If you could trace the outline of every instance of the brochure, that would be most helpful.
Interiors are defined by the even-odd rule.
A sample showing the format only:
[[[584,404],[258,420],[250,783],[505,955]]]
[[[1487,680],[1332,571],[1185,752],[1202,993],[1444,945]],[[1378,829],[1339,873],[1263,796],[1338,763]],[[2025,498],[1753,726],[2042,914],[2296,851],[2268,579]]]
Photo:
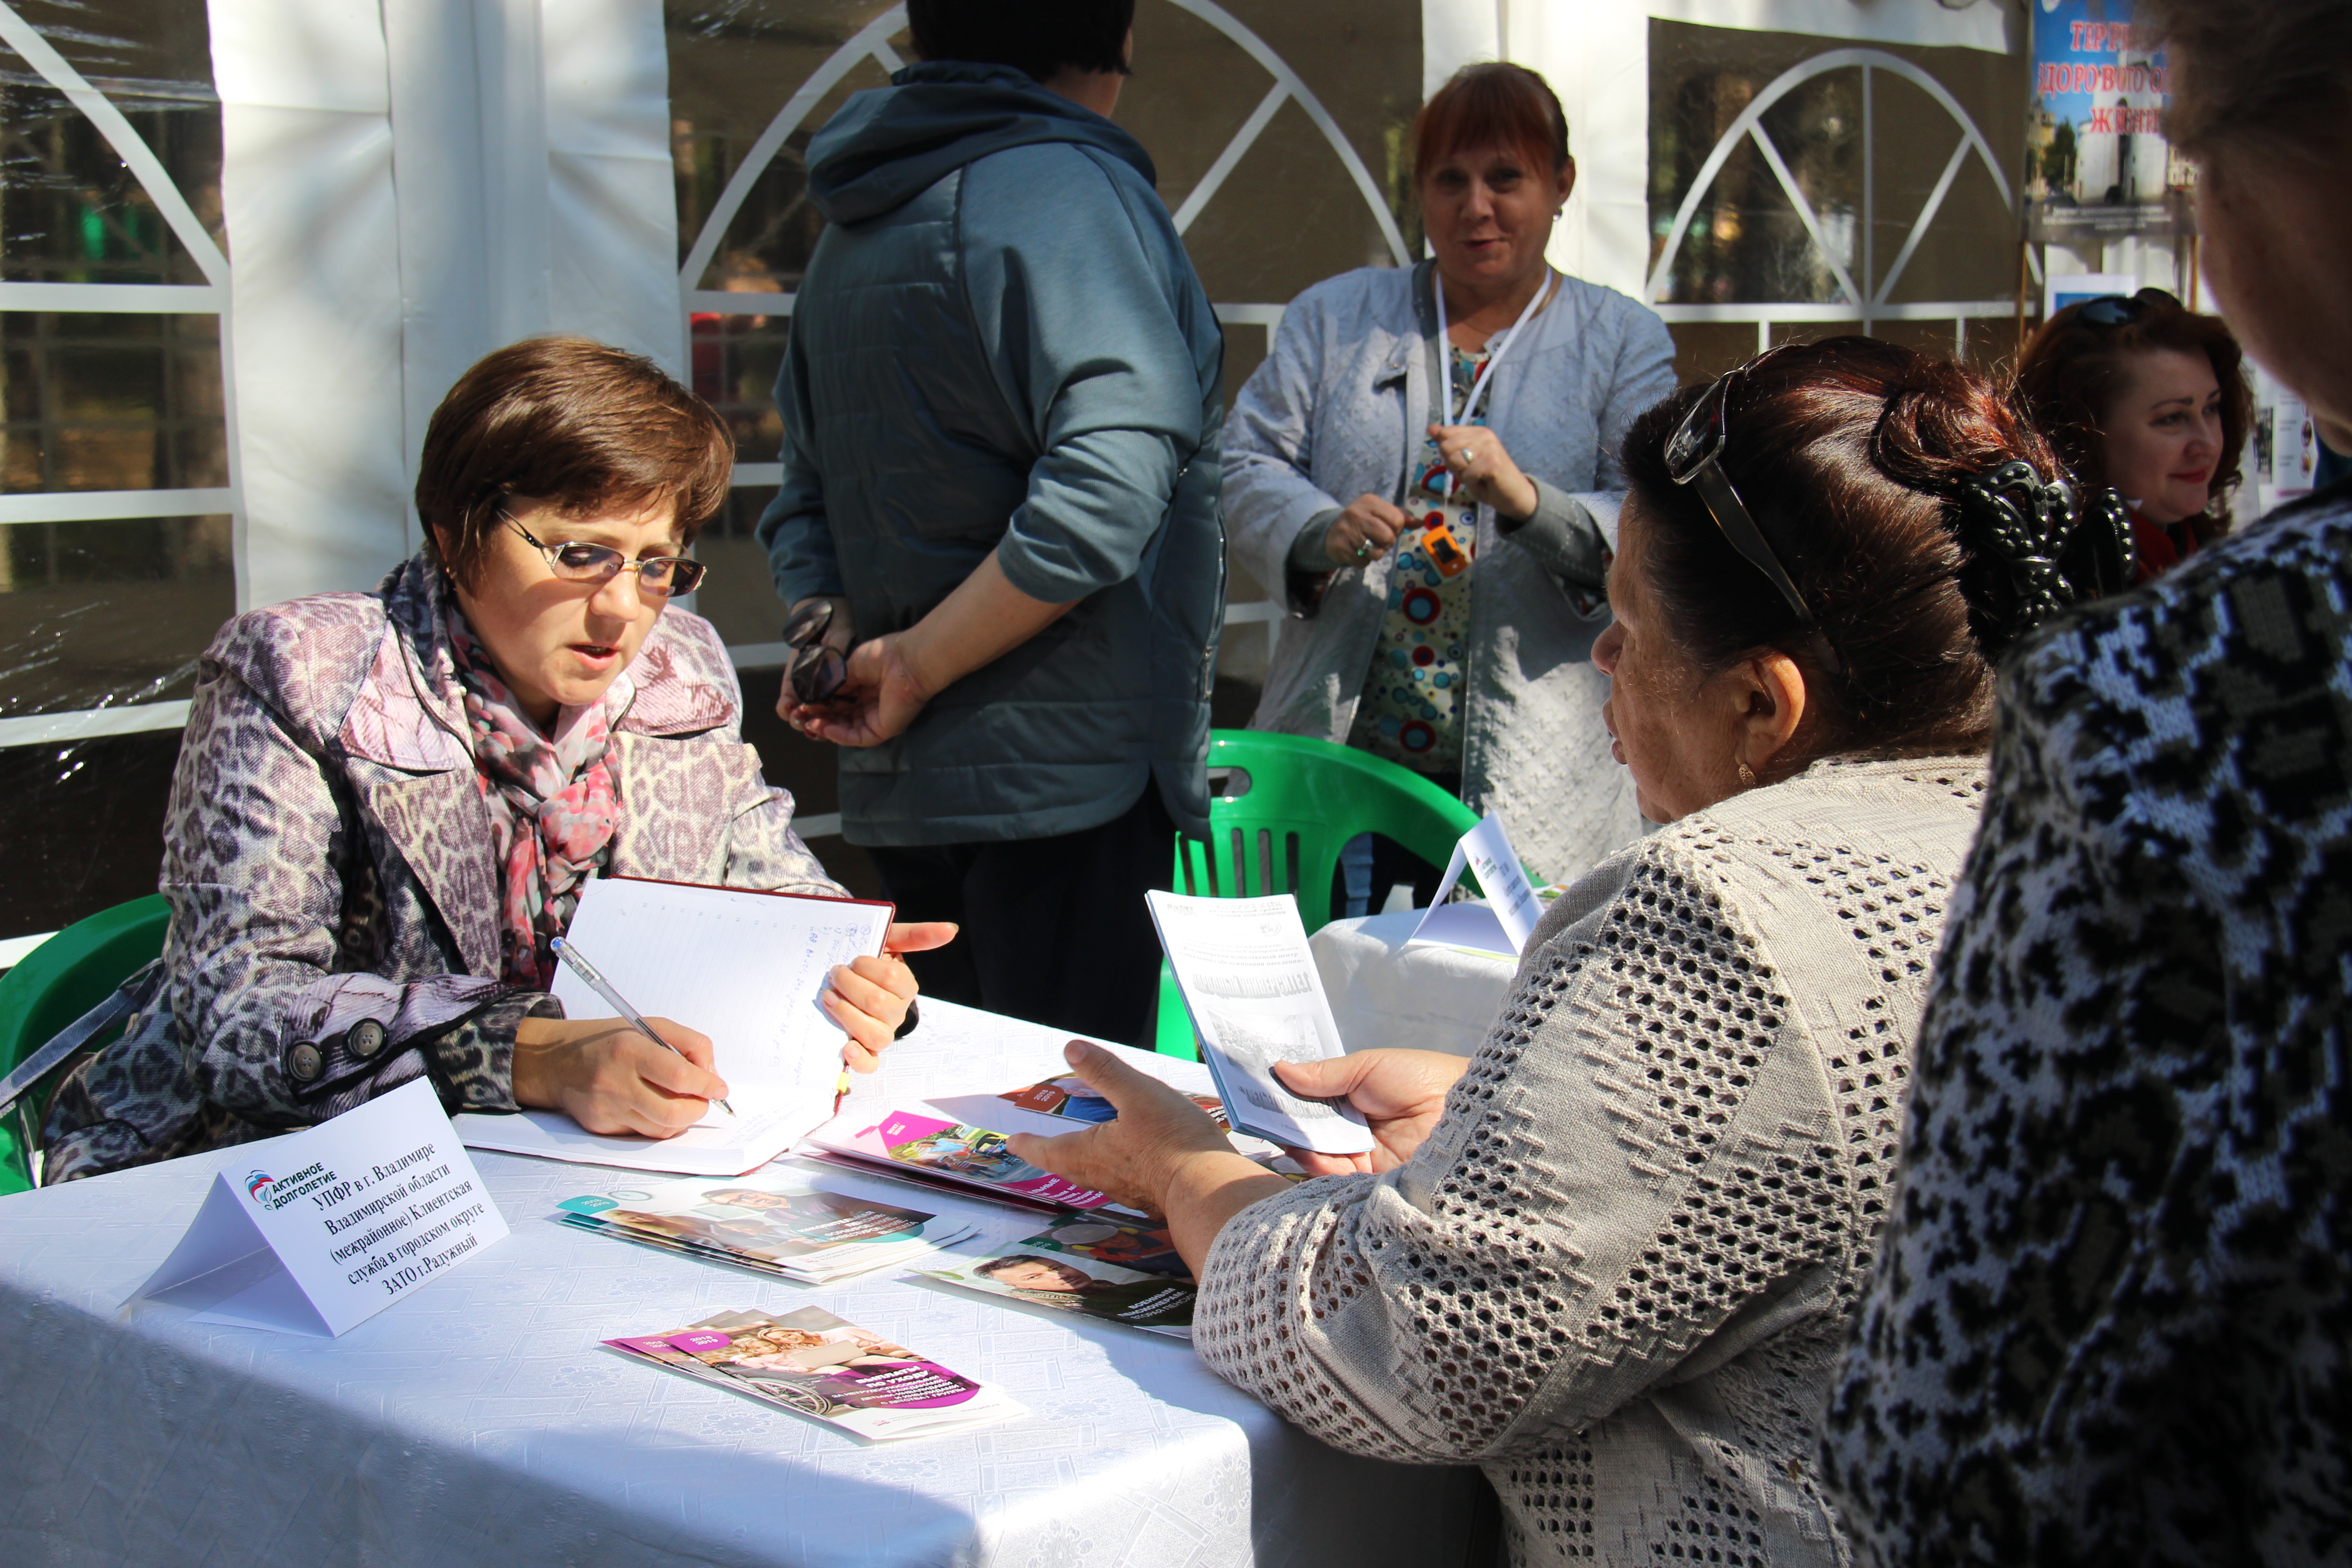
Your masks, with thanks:
[[[1335,1154],[1368,1152],[1374,1145],[1361,1115],[1343,1100],[1306,1099],[1290,1091],[1271,1071],[1275,1061],[1310,1061],[1339,1057],[1344,1049],[1292,896],[1240,899],[1190,897],[1152,889],[1146,898],[1199,1037],[1202,1055],[1234,1128],[1282,1146]]]
[[[814,1418],[868,1440],[903,1440],[962,1431],[1028,1413],[1001,1389],[968,1378],[833,1314],[813,1307],[778,1315],[742,1310],[719,1313],[681,1329],[604,1342],[605,1345]]]
[[[929,1213],[833,1193],[795,1175],[771,1171],[743,1178],[627,1184],[563,1200],[558,1206],[584,1227],[719,1257],[808,1283],[823,1283],[917,1258],[973,1234],[973,1226]]]
[[[1061,1247],[1041,1235],[979,1257],[948,1257],[917,1273],[972,1290],[1063,1311],[1070,1311],[1190,1342],[1196,1287],[1192,1283],[1108,1263]]]
[[[1191,1284],[1193,1279],[1164,1224],[1148,1219],[1127,1220],[1101,1210],[1065,1219],[1020,1244],[1024,1247],[1043,1247],[1076,1255],[1121,1268]]]
[[[1116,1108],[1076,1075],[1064,1075],[1001,1094],[997,1097],[1023,1109],[1087,1123],[1102,1123],[1117,1119]],[[1222,1101],[1213,1095],[1193,1094],[1186,1096],[1208,1113],[1220,1127],[1231,1129]]]
[[[872,1111],[850,1112],[812,1132],[809,1142],[825,1152],[896,1173],[931,1179],[995,1197],[1058,1208],[1091,1210],[1110,1203],[1108,1197],[1024,1162],[1012,1152],[1004,1134],[919,1111],[898,1110],[874,1120]]]

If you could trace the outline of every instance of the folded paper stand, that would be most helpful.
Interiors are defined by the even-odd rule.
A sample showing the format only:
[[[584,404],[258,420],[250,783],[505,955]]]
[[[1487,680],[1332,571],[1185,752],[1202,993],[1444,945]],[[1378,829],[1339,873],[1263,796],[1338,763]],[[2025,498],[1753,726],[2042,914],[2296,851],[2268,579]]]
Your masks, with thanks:
[[[194,1221],[169,1257],[132,1296],[200,1308],[198,1321],[337,1337],[509,1234],[427,1079],[420,1079],[315,1128],[250,1146],[249,1156],[218,1171]]]

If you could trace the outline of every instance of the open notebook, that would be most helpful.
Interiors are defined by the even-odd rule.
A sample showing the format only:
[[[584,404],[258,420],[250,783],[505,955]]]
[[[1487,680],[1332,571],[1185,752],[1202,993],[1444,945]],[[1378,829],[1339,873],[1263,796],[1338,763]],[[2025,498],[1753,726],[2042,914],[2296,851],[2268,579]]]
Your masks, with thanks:
[[[887,903],[771,893],[616,878],[593,880],[583,889],[567,937],[643,1016],[673,1019],[709,1036],[736,1114],[714,1107],[701,1123],[669,1141],[591,1134],[560,1111],[528,1110],[513,1115],[466,1113],[452,1120],[468,1147],[578,1162],[699,1175],[738,1175],[767,1163],[833,1114],[845,1036],[818,1003],[832,967],[880,951],[894,908]],[[551,992],[574,1019],[609,1016],[613,1010],[567,968],[560,968]]]

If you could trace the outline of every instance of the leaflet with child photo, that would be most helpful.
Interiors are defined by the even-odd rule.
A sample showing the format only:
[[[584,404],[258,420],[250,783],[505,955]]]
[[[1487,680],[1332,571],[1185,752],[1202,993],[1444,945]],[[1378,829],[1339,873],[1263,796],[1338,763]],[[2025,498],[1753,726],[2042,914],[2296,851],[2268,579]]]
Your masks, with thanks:
[[[826,1191],[797,1176],[771,1171],[742,1178],[621,1185],[564,1200],[558,1206],[583,1226],[683,1251],[707,1253],[806,1282],[820,1283],[911,1260],[971,1235],[972,1226],[928,1213]]]
[[[1196,1289],[1192,1283],[1106,1262],[1056,1246],[1048,1237],[1040,1235],[978,1257],[947,1255],[918,1274],[960,1287],[1059,1311],[1074,1312],[1190,1342]]]
[[[1232,1127],[1276,1144],[1334,1154],[1369,1152],[1374,1143],[1360,1114],[1345,1102],[1294,1095],[1272,1072],[1275,1061],[1320,1061],[1344,1053],[1295,901],[1291,895],[1250,899],[1198,898],[1152,890],[1146,897]]]
[[[1003,1392],[929,1361],[919,1353],[817,1308],[805,1308],[783,1314],[725,1311],[680,1329],[604,1342],[607,1346],[814,1418],[868,1440],[903,1440],[962,1431],[1028,1413]]]

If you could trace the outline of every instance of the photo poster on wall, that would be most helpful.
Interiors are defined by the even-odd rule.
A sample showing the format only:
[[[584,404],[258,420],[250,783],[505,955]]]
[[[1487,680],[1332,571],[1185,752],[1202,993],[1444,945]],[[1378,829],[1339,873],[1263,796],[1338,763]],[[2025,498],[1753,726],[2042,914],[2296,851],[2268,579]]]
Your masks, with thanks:
[[[2170,100],[2168,56],[2134,26],[2131,0],[2029,0],[2033,16],[2032,89],[2028,108],[2026,190],[2032,238],[2063,244],[2171,230],[2177,219],[2175,195],[2186,191],[2192,176],[2163,134],[2162,118]]]

